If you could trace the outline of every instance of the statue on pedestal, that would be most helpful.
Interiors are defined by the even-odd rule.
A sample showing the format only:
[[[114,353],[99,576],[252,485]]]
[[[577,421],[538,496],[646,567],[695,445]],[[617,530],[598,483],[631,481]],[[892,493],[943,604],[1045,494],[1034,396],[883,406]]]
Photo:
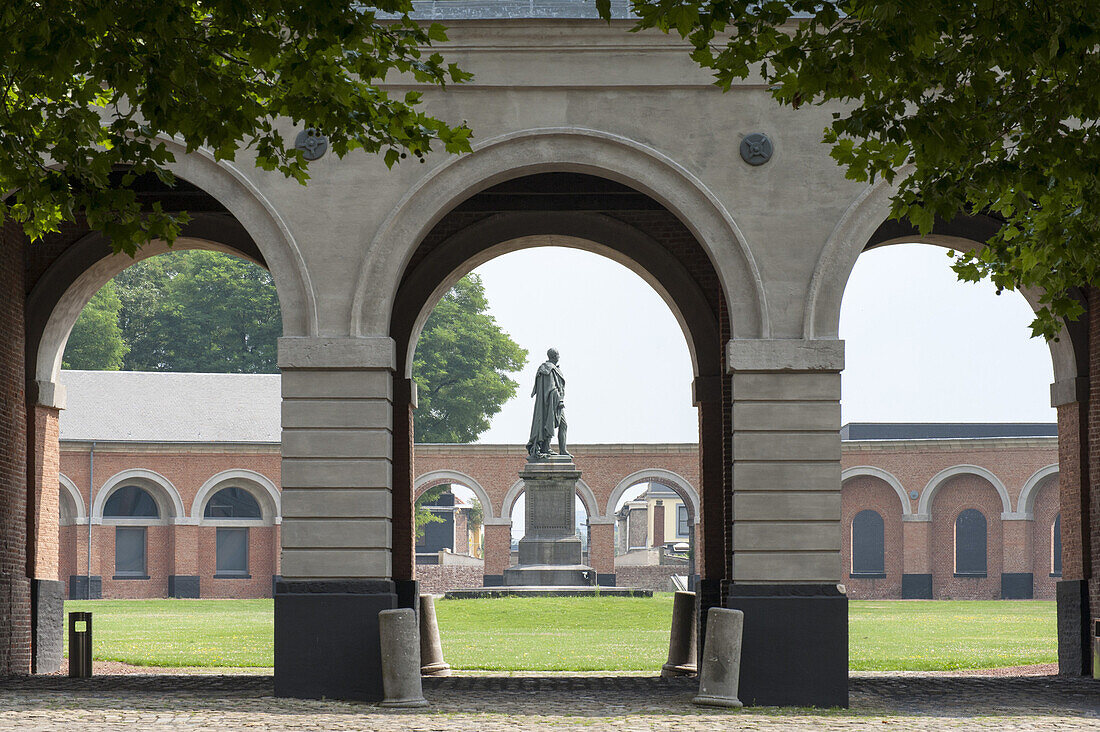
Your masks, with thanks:
[[[564,413],[565,379],[558,365],[559,353],[554,347],[547,351],[548,360],[539,367],[531,396],[535,398],[535,402],[530,437],[526,447],[530,460],[545,460],[551,456],[550,444],[557,429],[559,455],[570,456],[566,448],[567,424]]]

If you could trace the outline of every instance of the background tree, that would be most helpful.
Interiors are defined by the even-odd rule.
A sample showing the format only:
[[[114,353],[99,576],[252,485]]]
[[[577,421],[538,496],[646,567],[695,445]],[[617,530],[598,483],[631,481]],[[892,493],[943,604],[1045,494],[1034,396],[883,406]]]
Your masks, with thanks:
[[[1034,285],[1045,292],[1032,331],[1051,339],[1059,332],[1061,316],[1075,318],[1084,310],[1071,289],[1100,282],[1100,142],[1096,137],[1100,109],[1100,4],[1087,0],[1037,4],[1026,0],[928,0],[917,4],[908,0],[631,0],[638,27],[675,31],[692,42],[694,61],[714,71],[717,84],[727,90],[735,80],[759,74],[779,103],[792,107],[833,102],[836,112],[823,137],[850,178],[871,182],[880,177],[897,184],[891,211],[929,233],[936,218],[949,219],[960,213],[981,211],[1004,221],[1001,230],[981,249],[958,255],[954,269],[964,281],[989,277],[1000,289]],[[596,0],[602,15],[609,17],[610,0]]]
[[[413,365],[413,375],[418,387],[418,408],[414,413],[414,434],[418,442],[453,443],[472,442],[489,427],[489,418],[498,413],[505,402],[515,396],[518,383],[507,375],[518,370],[526,364],[527,351],[511,340],[488,312],[488,304],[479,275],[470,274],[460,280],[436,305],[426,322],[417,345]]]
[[[280,311],[272,277],[263,268],[231,255],[204,251],[182,251],[154,257],[130,267],[116,278],[123,304],[120,320],[124,336],[131,347],[125,366],[128,370],[233,373],[277,373],[276,340],[282,332]]]
[[[117,370],[121,368],[129,348],[124,341],[119,322],[119,315],[122,304],[113,282],[100,289],[80,314],[69,336],[63,358],[62,367],[68,369],[107,370]]]
[[[304,181],[308,178],[306,162],[279,131],[311,125],[328,137],[331,151],[340,157],[355,149],[383,153],[388,166],[409,154],[422,158],[437,141],[450,153],[470,150],[466,126],[452,127],[417,110],[421,95],[412,91],[394,97],[378,86],[382,79],[403,74],[420,83],[441,86],[470,77],[429,50],[433,42],[446,40],[442,26],[411,21],[412,0],[330,0],[322,3],[247,0],[5,0],[0,11],[0,191],[13,192],[0,202],[0,221],[12,217],[33,240],[82,214],[92,228],[104,232],[116,250],[130,252],[152,237],[173,241],[185,217],[157,210],[143,211],[129,187],[135,174],[155,173],[166,182],[173,180],[165,167],[174,157],[157,135],[181,139],[188,152],[205,146],[218,159],[233,159],[239,149],[249,149],[259,166]],[[113,181],[110,174],[121,165],[131,172]]]

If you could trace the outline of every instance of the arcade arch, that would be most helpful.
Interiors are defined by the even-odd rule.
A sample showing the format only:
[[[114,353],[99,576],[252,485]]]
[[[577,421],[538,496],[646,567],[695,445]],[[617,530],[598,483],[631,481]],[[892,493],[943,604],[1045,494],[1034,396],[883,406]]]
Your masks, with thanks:
[[[590,166],[601,157],[595,152],[581,163],[516,164],[512,155],[528,146],[517,141],[483,154],[489,168],[512,159],[514,168],[485,174],[476,185],[454,179],[451,167],[479,158],[478,153],[448,164],[424,184],[424,190],[441,186],[439,200],[458,202],[451,208],[424,209],[428,202],[406,203],[384,228],[406,244],[394,248],[402,254],[400,284],[392,298],[388,331],[396,346],[397,373],[394,384],[394,547],[410,542],[411,506],[416,486],[405,482],[413,443],[405,440],[411,415],[405,406],[411,399],[411,367],[418,335],[434,305],[460,277],[496,256],[528,247],[549,245],[584,249],[610,258],[637,273],[663,297],[683,329],[695,372],[695,401],[700,411],[701,495],[693,508],[703,517],[709,500],[716,507],[724,506],[720,497],[730,486],[723,467],[723,435],[729,430],[728,385],[724,384],[725,358],[723,346],[731,328],[760,333],[760,321],[747,316],[743,299],[727,308],[719,276],[709,253],[678,215],[614,169],[599,171]],[[702,558],[716,580],[727,576],[731,555],[724,526],[730,522],[716,515],[704,527]],[[578,490],[592,523],[613,524],[586,486]],[[413,569],[403,559],[412,553],[396,549],[393,569],[395,581],[413,579]],[[500,508],[498,522],[510,521],[512,506],[522,486],[513,486]],[[365,313],[378,307],[379,293],[363,294],[356,302]],[[586,200],[599,196],[604,210],[595,214]],[[371,261],[369,268],[382,278],[382,261]],[[730,223],[701,213],[701,221]],[[463,193],[441,194],[451,186],[460,186]],[[738,291],[738,299],[757,290]],[[744,321],[733,327],[726,318]],[[536,146],[536,158],[546,152]],[[361,317],[355,327],[365,327]],[[604,150],[606,141],[594,146]]]
[[[115,474],[105,481],[98,490],[92,505],[92,524],[99,524],[113,520],[104,516],[104,508],[111,497],[116,491],[129,486],[136,486],[146,491],[156,503],[158,510],[157,522],[165,524],[186,522],[186,515],[179,492],[169,480],[155,471],[144,469],[128,469]]]
[[[209,501],[220,491],[226,488],[239,488],[246,491],[254,498],[260,509],[261,515],[257,520],[264,525],[275,525],[281,523],[281,505],[279,488],[266,476],[253,470],[241,469],[231,469],[217,473],[205,481],[196,494],[191,506],[190,517],[192,524],[215,524],[237,519],[221,519],[206,517],[206,509]]]

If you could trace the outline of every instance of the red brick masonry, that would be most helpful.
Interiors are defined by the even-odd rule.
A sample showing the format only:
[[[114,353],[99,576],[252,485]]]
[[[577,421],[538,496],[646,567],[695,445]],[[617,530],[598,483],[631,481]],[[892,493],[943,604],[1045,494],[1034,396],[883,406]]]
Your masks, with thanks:
[[[997,598],[1001,592],[1001,572],[1033,575],[1034,597],[1052,599],[1057,578],[1052,576],[1053,527],[1058,511],[1057,438],[987,438],[979,439],[849,441],[843,445],[842,544],[843,579],[852,598],[901,598],[903,575],[931,575],[935,598]],[[279,574],[277,507],[259,521],[238,523],[249,526],[249,578],[215,578],[215,522],[202,519],[204,506],[195,504],[201,490],[231,485],[244,486],[264,502],[265,484],[279,487],[279,445],[96,443],[93,462],[90,443],[62,443],[61,458],[61,528],[58,536],[60,580],[88,574],[102,578],[103,597],[165,597],[170,576],[198,577],[202,597],[270,597],[272,575]],[[443,482],[460,483],[478,492],[485,506],[485,569],[443,573],[425,568],[423,578],[433,591],[442,590],[445,576],[467,585],[476,574],[499,574],[510,562],[507,518],[510,514],[524,451],[519,447],[487,445],[419,445],[415,454],[416,493]],[[694,444],[656,445],[587,445],[574,448],[589,493],[583,496],[592,523],[590,561],[600,573],[615,574],[612,494],[628,485],[652,481],[697,494],[699,462]],[[147,579],[113,579],[115,522],[101,518],[104,486],[109,490],[127,483],[129,475],[155,493],[166,510],[147,527]],[[987,572],[985,577],[955,577],[954,528],[958,514],[969,507],[979,510],[987,521]],[[867,508],[884,518],[885,577],[851,577],[852,519]],[[96,488],[92,522],[92,561],[89,573],[86,522],[89,484]],[[621,567],[622,578],[652,579],[640,569]]]

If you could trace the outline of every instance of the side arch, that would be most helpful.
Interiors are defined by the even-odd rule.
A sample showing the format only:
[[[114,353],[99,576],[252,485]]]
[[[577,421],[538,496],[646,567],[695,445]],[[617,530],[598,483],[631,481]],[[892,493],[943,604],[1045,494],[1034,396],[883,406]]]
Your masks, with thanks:
[[[1040,488],[1044,486],[1048,478],[1059,475],[1059,464],[1051,464],[1040,469],[1028,478],[1021,491],[1017,504],[1016,512],[1019,517],[1028,520],[1034,519],[1034,504]]]
[[[266,476],[250,469],[229,469],[218,473],[207,479],[196,494],[190,511],[191,522],[197,524],[203,522],[205,506],[211,496],[229,483],[244,484],[258,500],[263,514],[264,523],[281,524],[281,496],[279,488]]]
[[[607,502],[606,516],[610,517],[614,515],[616,505],[626,491],[632,486],[642,482],[655,482],[671,488],[687,498],[692,507],[693,514],[695,521],[699,522],[700,512],[700,499],[697,491],[684,477],[675,472],[659,468],[651,468],[637,471],[623,478],[612,491]]]
[[[598,502],[592,490],[583,479],[578,479],[576,495],[580,496],[588,513],[589,521],[607,519],[600,514]],[[514,504],[524,489],[524,481],[519,478],[509,489],[506,493],[502,503],[500,519],[502,523],[511,521]]]
[[[98,490],[92,504],[92,523],[101,524],[103,520],[103,512],[106,501],[115,490],[127,484],[137,485],[150,491],[164,515],[160,519],[169,523],[180,524],[191,523],[187,516],[179,492],[169,480],[157,472],[146,469],[127,469],[113,475]]]
[[[457,471],[445,470],[435,470],[418,477],[414,483],[413,497],[414,501],[425,491],[435,486],[446,483],[457,483],[470,489],[481,503],[483,510],[483,516],[485,521],[496,518],[492,503],[486,490],[474,479],[468,475]]]
[[[990,483],[999,495],[1002,503],[1002,518],[1009,518],[1012,513],[1011,502],[1006,488],[1000,479],[988,469],[973,465],[961,464],[942,470],[930,479],[920,496],[917,514],[923,518],[931,518],[931,507],[935,494],[944,483],[951,478],[960,475],[975,475],[984,479]]]
[[[718,273],[729,308],[730,328],[734,337],[769,337],[770,332],[762,279],[743,233],[718,199],[688,171],[660,152],[627,138],[595,130],[572,128],[544,128],[517,132],[485,141],[467,155],[450,158],[420,181],[403,198],[369,242],[364,242],[364,253],[352,308],[350,330],[354,336],[388,333],[390,316],[401,278],[414,251],[433,226],[455,206],[478,191],[509,179],[544,172],[575,172],[601,176],[630,186],[652,197],[677,216],[707,251]]]
[[[881,480],[889,485],[899,497],[903,516],[909,516],[913,515],[910,499],[900,482],[892,473],[877,467],[864,465],[849,468],[841,472],[841,486],[849,479],[859,476],[870,476]]]
[[[80,522],[87,523],[87,514],[83,498],[78,488],[72,480],[62,473],[58,475],[61,489],[66,491],[72,501],[75,508],[75,519]]]
[[[803,315],[803,337],[810,339],[836,339],[839,334],[840,309],[847,282],[860,254],[872,246],[881,246],[894,243],[925,243],[964,252],[979,246],[999,229],[1000,223],[988,216],[960,216],[949,222],[938,222],[930,235],[921,236],[906,222],[890,221],[891,207],[890,200],[896,189],[892,184],[880,180],[865,189],[849,207],[833,229],[815,265]],[[1086,336],[1083,321],[1064,324],[1059,340],[1048,343],[1054,368],[1055,382],[1070,380],[1087,371],[1087,351],[1081,347]],[[1041,292],[1024,288],[1020,292],[1033,308],[1038,308]],[[898,172],[902,177],[910,171],[905,167]]]

